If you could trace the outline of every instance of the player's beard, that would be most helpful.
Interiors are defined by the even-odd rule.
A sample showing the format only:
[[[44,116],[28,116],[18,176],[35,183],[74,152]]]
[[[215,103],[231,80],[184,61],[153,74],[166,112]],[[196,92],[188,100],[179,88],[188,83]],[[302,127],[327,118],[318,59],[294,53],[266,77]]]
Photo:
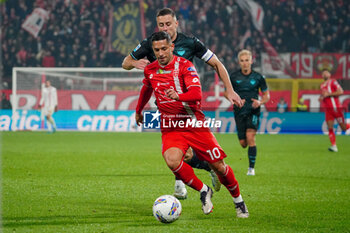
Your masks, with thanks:
[[[168,55],[170,56],[159,57],[158,60],[159,64],[163,65],[164,66],[168,65],[170,62],[172,58],[172,56]]]

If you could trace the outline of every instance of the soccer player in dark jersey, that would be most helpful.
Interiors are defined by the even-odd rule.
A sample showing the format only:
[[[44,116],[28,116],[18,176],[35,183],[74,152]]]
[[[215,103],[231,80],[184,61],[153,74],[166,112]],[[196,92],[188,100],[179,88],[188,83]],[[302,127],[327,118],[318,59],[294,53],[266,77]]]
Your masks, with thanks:
[[[206,48],[202,42],[195,37],[190,37],[177,31],[178,23],[176,16],[173,10],[169,8],[164,8],[158,11],[156,18],[159,31],[166,31],[171,37],[172,41],[175,45],[174,52],[175,55],[186,58],[188,60],[193,61],[194,57],[198,57],[214,68],[223,82],[226,90],[225,93],[225,97],[233,104],[237,103],[240,99],[236,92],[233,89],[226,69],[213,52]],[[143,70],[149,63],[155,61],[156,57],[152,49],[151,37],[148,37],[141,42],[124,60],[122,64],[122,67],[127,70],[135,68]],[[213,186],[216,191],[220,191],[220,184],[214,172],[209,167],[207,163],[198,159],[190,148],[186,155],[186,162],[195,168],[202,169],[209,171],[211,175]],[[174,195],[180,199],[185,199],[187,196],[187,191],[184,184],[179,179],[175,183],[175,191]]]
[[[176,176],[189,186],[200,193],[200,198],[204,214],[211,214],[213,207],[211,199],[213,193],[212,189],[202,182],[195,174],[191,166],[183,162],[183,157],[190,146],[196,151],[199,158],[208,162],[219,178],[220,182],[227,188],[233,198],[236,210],[237,217],[242,218],[246,218],[250,216],[247,208],[240,193],[239,185],[230,166],[223,161],[227,156],[208,127],[204,126],[205,116],[201,109],[201,100],[202,96],[200,80],[195,68],[191,62],[183,58],[173,54],[174,46],[170,37],[166,32],[161,31],[153,34],[152,39],[152,44],[157,60],[152,63],[145,68],[144,73],[143,85],[140,94],[136,110],[135,119],[138,125],[143,124],[143,119],[142,110],[151,97],[153,92],[158,101],[158,107],[161,114],[162,150],[163,157],[167,165]],[[195,122],[200,123],[191,125],[189,122]],[[175,124],[168,124],[169,121]],[[244,103],[239,102],[240,106]],[[162,70],[165,72],[158,72]]]
[[[238,55],[238,59],[241,69],[235,72],[230,75],[231,82],[236,92],[237,92],[244,102],[244,106],[241,108],[234,106],[234,113],[236,124],[239,141],[241,146],[244,148],[248,147],[249,168],[248,169],[247,175],[255,175],[255,170],[254,170],[257,151],[255,136],[259,126],[260,106],[269,101],[270,96],[265,79],[262,75],[252,70],[252,53],[248,50],[241,50]],[[261,100],[259,100],[259,88],[263,94]]]

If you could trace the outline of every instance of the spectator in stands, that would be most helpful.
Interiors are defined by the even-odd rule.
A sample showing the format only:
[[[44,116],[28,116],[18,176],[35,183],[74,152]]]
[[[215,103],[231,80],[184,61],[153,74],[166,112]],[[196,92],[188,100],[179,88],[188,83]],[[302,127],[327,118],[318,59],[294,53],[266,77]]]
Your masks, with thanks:
[[[300,98],[297,105],[297,111],[300,112],[306,112],[308,111],[308,107],[305,103],[303,98]]]
[[[11,103],[8,98],[7,98],[5,93],[2,93],[1,104],[1,109],[12,109],[12,107]]]
[[[51,51],[49,50],[45,51],[44,50],[42,61],[42,66],[45,67],[55,67],[56,63],[55,57],[53,56],[52,55]]]
[[[282,113],[286,112],[287,110],[288,112],[288,105],[284,98],[282,97],[281,97],[277,105],[277,112]]]

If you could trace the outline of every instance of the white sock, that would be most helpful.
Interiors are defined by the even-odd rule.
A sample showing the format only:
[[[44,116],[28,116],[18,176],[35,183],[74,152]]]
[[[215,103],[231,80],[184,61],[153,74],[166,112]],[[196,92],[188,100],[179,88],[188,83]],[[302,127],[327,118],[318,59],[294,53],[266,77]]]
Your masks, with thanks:
[[[47,122],[48,130],[51,131],[52,129],[52,124],[48,119]]]
[[[185,185],[182,180],[175,180],[175,184],[176,186],[180,186],[181,188],[185,187]]]
[[[53,128],[56,129],[56,124],[54,118],[51,117],[52,121]]]
[[[200,191],[201,192],[209,190],[208,189],[207,184],[206,186],[203,182],[203,186]]]
[[[55,121],[53,117],[50,117],[48,120],[48,122],[50,122],[53,128],[56,129],[56,126]]]
[[[233,197],[234,203],[238,203],[243,202],[243,199],[241,195],[239,195],[239,196],[235,198],[236,197]]]

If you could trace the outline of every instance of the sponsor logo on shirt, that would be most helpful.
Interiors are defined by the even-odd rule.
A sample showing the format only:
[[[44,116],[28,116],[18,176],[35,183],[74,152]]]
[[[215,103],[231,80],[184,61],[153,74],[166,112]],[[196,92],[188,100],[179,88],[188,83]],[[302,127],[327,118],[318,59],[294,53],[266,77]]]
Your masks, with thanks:
[[[171,73],[171,70],[167,70],[159,69],[159,71],[158,69],[156,73],[159,74],[167,74]]]
[[[189,71],[195,71],[196,73],[196,69],[194,67],[190,67],[186,69]]]

